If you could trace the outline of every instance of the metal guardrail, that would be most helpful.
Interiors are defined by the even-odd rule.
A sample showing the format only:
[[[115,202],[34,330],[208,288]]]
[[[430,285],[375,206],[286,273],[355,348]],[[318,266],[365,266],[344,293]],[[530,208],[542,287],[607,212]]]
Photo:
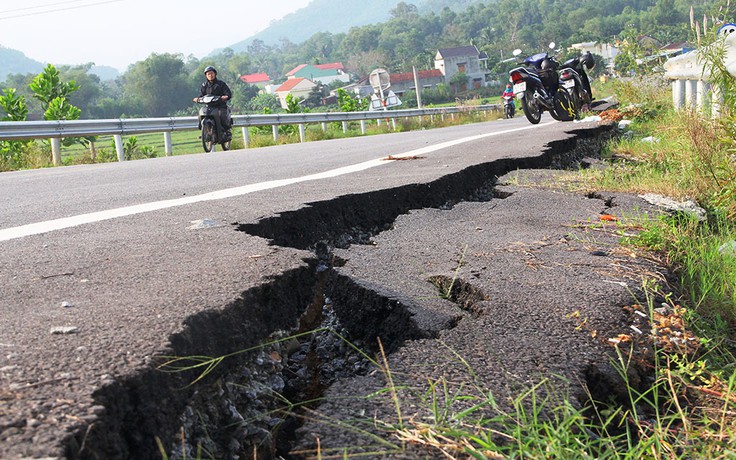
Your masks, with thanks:
[[[167,156],[171,154],[171,133],[175,131],[198,130],[198,118],[193,117],[128,119],[79,120],[33,121],[0,121],[0,140],[18,140],[51,139],[54,164],[60,164],[60,138],[95,136],[114,136],[119,161],[124,161],[122,136],[162,132],[165,136],[165,148]],[[392,120],[395,128],[395,120],[401,118],[451,115],[473,111],[501,110],[499,104],[488,105],[361,112],[334,112],[283,114],[258,114],[232,115],[233,127],[243,127],[244,144],[247,148],[249,141],[248,126],[272,126],[274,138],[278,139],[278,125],[299,125],[300,141],[305,142],[304,126],[308,124],[339,122],[343,122],[343,129],[347,130],[346,124],[351,121],[360,121],[362,132],[365,133],[365,122],[371,120]]]

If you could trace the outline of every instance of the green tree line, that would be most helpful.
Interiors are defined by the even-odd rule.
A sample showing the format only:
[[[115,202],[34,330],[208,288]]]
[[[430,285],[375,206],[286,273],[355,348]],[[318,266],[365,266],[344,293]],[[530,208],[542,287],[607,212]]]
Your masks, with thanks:
[[[377,67],[387,68],[391,72],[408,72],[413,68],[432,69],[436,49],[472,44],[489,55],[488,66],[500,74],[506,70],[498,64],[516,48],[531,52],[541,50],[550,40],[564,46],[583,41],[611,42],[622,36],[649,35],[663,43],[687,41],[689,30],[690,7],[699,18],[723,3],[715,0],[583,0],[576,2],[565,0],[499,0],[474,3],[459,13],[447,6],[423,14],[412,3],[400,2],[391,12],[391,18],[384,23],[355,27],[344,33],[319,32],[298,45],[283,38],[278,46],[255,40],[241,54],[227,48],[216,55],[200,59],[180,54],[151,54],[147,59],[133,64],[115,81],[102,81],[89,71],[93,64],[57,67],[63,81],[75,81],[80,88],[69,96],[69,103],[80,109],[84,118],[146,117],[191,115],[197,112],[191,100],[203,78],[202,71],[208,64],[218,67],[218,76],[233,88],[233,105],[235,113],[279,108],[274,97],[260,95],[257,87],[243,83],[238,76],[265,71],[276,83],[283,81],[285,73],[302,63],[342,62],[353,75],[364,76]],[[0,89],[14,88],[17,96],[28,96],[28,119],[42,119],[44,109],[40,101],[33,99],[30,87],[34,75],[10,74]]]

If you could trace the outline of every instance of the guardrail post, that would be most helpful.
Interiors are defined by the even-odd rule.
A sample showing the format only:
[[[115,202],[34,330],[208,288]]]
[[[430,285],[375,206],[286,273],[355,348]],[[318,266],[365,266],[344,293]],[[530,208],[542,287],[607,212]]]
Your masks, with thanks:
[[[117,134],[113,136],[118,159],[118,161],[125,161],[124,147],[123,146],[122,136]]]
[[[325,132],[327,131],[327,124],[326,122],[322,122],[321,125],[322,131]]]
[[[300,141],[302,143],[306,142],[305,141],[305,124],[301,123],[298,126]]]
[[[52,157],[52,161],[54,166],[59,166],[61,163],[61,138],[51,138]]]
[[[167,156],[171,156],[173,152],[171,132],[168,131],[164,133],[165,155]]]
[[[392,128],[395,132],[397,128],[396,127],[396,118],[392,118],[391,120],[392,126]]]
[[[366,133],[366,121],[364,120],[360,120],[361,134],[365,135]]]
[[[244,147],[247,148],[249,147],[250,143],[249,129],[246,125],[245,127],[242,127],[242,133],[244,140]]]
[[[343,121],[342,123],[342,127],[343,133],[347,133],[348,129],[348,125],[347,121]]]
[[[273,137],[274,141],[277,142],[279,137],[279,133],[278,131],[279,125],[272,125],[272,129]]]

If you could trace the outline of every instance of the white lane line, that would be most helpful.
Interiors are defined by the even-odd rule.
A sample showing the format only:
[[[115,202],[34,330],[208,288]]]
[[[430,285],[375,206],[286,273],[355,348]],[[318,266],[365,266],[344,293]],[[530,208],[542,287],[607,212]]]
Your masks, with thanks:
[[[369,169],[391,162],[381,158],[305,176],[264,182],[237,187],[181,198],[153,202],[90,213],[19,226],[0,230],[0,242],[101,221],[195,203],[222,199],[245,195],[251,193],[309,181],[331,178]],[[416,156],[430,153],[464,143],[486,138],[548,125],[556,122],[549,122],[541,125],[529,125],[519,128],[467,137],[417,149],[392,156],[398,158]]]

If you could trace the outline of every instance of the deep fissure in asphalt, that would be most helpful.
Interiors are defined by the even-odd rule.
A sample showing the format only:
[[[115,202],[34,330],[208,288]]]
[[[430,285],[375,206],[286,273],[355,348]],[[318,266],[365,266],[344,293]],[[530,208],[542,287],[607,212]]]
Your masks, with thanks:
[[[414,184],[362,194],[347,195],[237,226],[237,230],[270,240],[273,245],[312,250],[315,255],[306,268],[290,271],[266,284],[244,292],[240,299],[219,312],[204,312],[189,318],[183,331],[171,337],[171,349],[165,353],[172,356],[222,356],[237,350],[250,350],[222,360],[202,381],[190,386],[201,374],[202,368],[173,373],[150,369],[97,391],[95,401],[107,409],[97,422],[84,432],[71,433],[66,442],[68,458],[161,458],[156,439],[160,440],[171,458],[234,458],[257,458],[288,457],[301,421],[330,384],[341,378],[375,370],[368,357],[376,355],[378,337],[388,354],[400,348],[405,341],[425,338],[433,334],[417,326],[407,308],[400,302],[363,287],[347,277],[336,274],[331,267],[342,263],[331,255],[331,248],[368,243],[371,237],[390,228],[396,217],[416,209],[431,208],[448,209],[462,201],[486,201],[505,198],[493,190],[496,178],[516,169],[562,168],[574,165],[583,157],[599,155],[601,145],[613,134],[611,125],[583,131],[565,140],[551,143],[541,156],[529,159],[504,159],[474,166],[426,184]],[[468,279],[439,277],[431,280],[445,296],[472,314],[485,296]],[[599,380],[596,384],[605,394],[607,383]],[[591,369],[591,378],[601,378]]]

